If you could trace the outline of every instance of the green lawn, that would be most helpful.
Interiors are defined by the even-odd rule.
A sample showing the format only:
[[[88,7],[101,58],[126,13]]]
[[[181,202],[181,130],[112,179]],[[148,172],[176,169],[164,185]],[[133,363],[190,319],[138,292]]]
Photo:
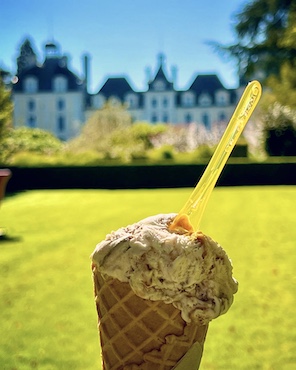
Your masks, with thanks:
[[[0,208],[0,226],[6,227],[7,235],[16,239],[0,243],[0,329],[0,369],[9,370],[35,369],[42,370],[96,370],[100,369],[99,349],[89,256],[97,243],[111,230],[157,213],[178,211],[193,189],[158,189],[154,190],[123,190],[119,191],[90,190],[31,191],[6,197]],[[215,188],[200,228],[222,244],[233,261],[234,273],[240,284],[233,306],[227,314],[211,323],[200,370],[239,370],[283,370],[296,368],[296,356],[295,265],[296,216],[295,209],[296,187],[270,187]]]

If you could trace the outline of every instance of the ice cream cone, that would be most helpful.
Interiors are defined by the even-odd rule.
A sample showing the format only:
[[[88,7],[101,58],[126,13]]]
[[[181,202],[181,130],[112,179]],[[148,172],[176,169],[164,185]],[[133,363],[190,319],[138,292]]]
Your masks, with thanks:
[[[130,287],[129,283],[123,283],[116,279],[103,277],[93,264],[93,273],[96,305],[97,309],[104,370],[159,370],[182,369],[193,370],[198,369],[201,358],[208,325],[199,326],[194,323],[187,323],[182,319],[180,311],[171,304],[167,304],[162,301],[153,301],[141,298],[134,293]]]

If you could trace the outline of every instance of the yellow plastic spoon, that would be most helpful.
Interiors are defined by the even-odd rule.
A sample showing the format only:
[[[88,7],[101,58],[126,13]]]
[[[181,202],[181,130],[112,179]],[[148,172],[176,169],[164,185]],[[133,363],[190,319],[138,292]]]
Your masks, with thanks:
[[[184,206],[174,220],[170,226],[170,230],[175,231],[181,229],[190,232],[198,230],[203,213],[213,189],[224,166],[245,126],[254,110],[260,98],[262,90],[260,83],[257,81],[252,81],[247,86],[220,141],[206,169],[197,185]]]

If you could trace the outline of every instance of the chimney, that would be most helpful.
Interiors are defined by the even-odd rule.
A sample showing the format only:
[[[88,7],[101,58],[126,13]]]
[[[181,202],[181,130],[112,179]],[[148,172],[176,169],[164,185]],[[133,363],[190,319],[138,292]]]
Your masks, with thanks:
[[[178,70],[177,66],[173,65],[171,68],[171,71],[172,81],[175,86],[177,82],[177,74]]]
[[[151,67],[147,66],[145,69],[145,73],[147,82],[149,84],[151,82],[152,78],[152,74]]]
[[[85,85],[86,91],[88,91],[89,85],[89,60],[90,58],[88,54],[84,54],[83,59],[84,78]]]

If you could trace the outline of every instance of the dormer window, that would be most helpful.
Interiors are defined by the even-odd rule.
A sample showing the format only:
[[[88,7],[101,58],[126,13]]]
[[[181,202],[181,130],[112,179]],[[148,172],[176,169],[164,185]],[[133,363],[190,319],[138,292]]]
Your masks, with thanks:
[[[205,93],[203,94],[201,94],[199,98],[199,104],[202,106],[210,106],[212,102],[212,100],[209,94]]]
[[[31,77],[27,77],[24,82],[24,88],[25,92],[30,93],[36,93],[38,89],[38,81],[36,77],[30,76]]]
[[[194,106],[195,100],[194,94],[191,92],[186,92],[182,94],[182,106],[186,107],[190,107]]]
[[[113,95],[107,100],[109,101],[111,105],[118,106],[121,104],[121,101],[119,97],[114,95]]]
[[[229,96],[227,92],[225,91],[218,91],[216,94],[216,101],[217,105],[221,106],[225,106],[229,104]]]
[[[53,88],[55,92],[66,92],[67,90],[67,79],[63,76],[58,76],[54,78]]]
[[[163,80],[156,80],[153,84],[153,88],[157,91],[161,91],[165,90],[165,84]]]

